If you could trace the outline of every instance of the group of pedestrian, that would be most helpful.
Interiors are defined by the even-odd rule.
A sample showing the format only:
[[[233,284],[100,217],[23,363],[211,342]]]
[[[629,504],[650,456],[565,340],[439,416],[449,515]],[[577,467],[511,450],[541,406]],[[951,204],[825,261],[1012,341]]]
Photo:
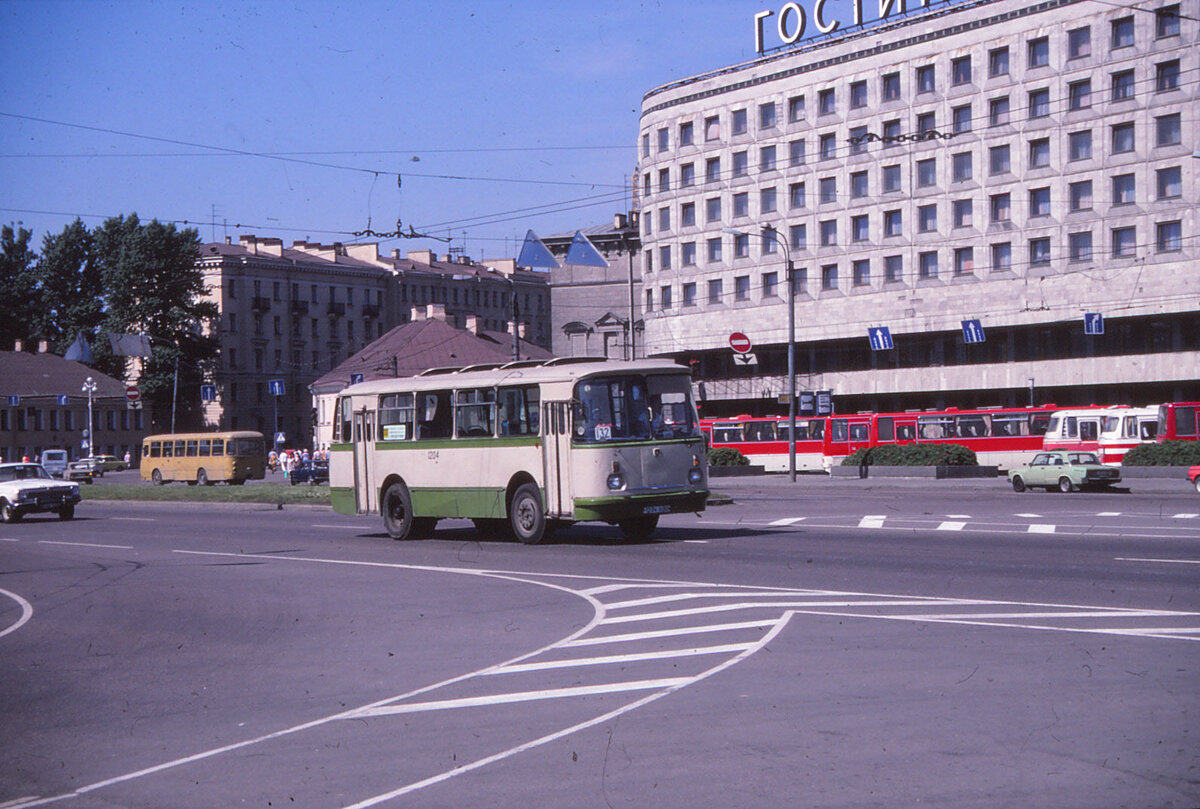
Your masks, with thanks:
[[[328,461],[328,449],[317,449],[310,454],[308,449],[299,450],[287,449],[277,452],[273,449],[268,453],[267,460],[268,467],[272,472],[282,469],[285,480],[290,478],[291,473],[296,469],[306,465],[312,461]]]

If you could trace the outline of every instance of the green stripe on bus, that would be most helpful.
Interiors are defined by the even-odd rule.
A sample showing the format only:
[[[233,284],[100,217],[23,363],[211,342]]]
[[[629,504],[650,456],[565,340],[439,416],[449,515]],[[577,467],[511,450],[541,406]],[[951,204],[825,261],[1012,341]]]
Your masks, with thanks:
[[[357,514],[357,506],[354,487],[330,487],[330,499],[331,505],[334,511],[341,514],[352,515]]]
[[[416,516],[435,516],[439,518],[506,518],[505,489],[492,487],[430,487],[428,488],[411,488],[410,492],[413,502],[413,511]]]

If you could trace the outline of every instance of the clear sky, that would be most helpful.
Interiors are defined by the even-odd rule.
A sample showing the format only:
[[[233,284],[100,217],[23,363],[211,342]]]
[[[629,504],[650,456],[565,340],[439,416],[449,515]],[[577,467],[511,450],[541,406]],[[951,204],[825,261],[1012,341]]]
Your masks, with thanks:
[[[204,241],[247,233],[293,240],[355,242],[353,231],[409,229],[446,236],[473,258],[515,256],[527,228],[543,236],[598,224],[628,209],[642,93],[660,84],[754,57],[754,13],[783,5],[767,0],[461,2],[457,0],[380,2],[108,2],[80,0],[8,0],[0,3],[0,76],[0,223],[24,223],[37,245],[78,216],[91,228],[117,213],[195,223]],[[447,247],[429,240],[382,239],[383,250]],[[837,17],[848,14],[848,0],[828,0]]]

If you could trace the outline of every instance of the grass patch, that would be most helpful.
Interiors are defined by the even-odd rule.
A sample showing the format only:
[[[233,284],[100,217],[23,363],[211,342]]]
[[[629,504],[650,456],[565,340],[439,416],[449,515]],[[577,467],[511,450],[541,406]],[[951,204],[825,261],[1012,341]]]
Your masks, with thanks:
[[[123,484],[85,485],[80,487],[83,500],[113,500],[248,503],[330,505],[329,486],[288,485],[277,483],[266,482],[240,486],[217,485],[206,487],[178,483],[155,486],[148,483]]]

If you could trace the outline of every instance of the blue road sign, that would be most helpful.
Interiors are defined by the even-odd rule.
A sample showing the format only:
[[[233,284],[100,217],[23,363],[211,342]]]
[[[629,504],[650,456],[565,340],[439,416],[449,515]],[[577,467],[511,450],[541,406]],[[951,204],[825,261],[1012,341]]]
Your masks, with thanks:
[[[8,405],[14,407],[19,406],[20,397],[17,395],[8,395]]]
[[[811,417],[816,415],[816,403],[815,394],[811,392],[800,392],[798,395],[798,405],[797,412],[799,416]]]
[[[352,385],[360,383],[364,381],[364,373],[350,373],[350,384]]]
[[[816,391],[816,416],[822,416],[831,415],[833,411],[831,395],[831,391]]]
[[[1102,313],[1085,313],[1084,318],[1084,331],[1085,335],[1104,335],[1104,322]]]
[[[203,384],[200,388],[200,397],[203,402],[210,402],[216,400],[216,386],[212,384]]]
[[[61,406],[65,406],[69,404],[69,397],[66,395],[57,395],[57,404]]]
[[[869,327],[868,333],[871,349],[877,351],[894,349],[893,341],[888,327]]]
[[[985,334],[980,320],[976,319],[961,321],[964,342],[968,344],[985,342]]]
[[[269,380],[269,394],[275,396],[281,396],[285,395],[284,385],[284,381],[276,379],[277,380]]]

